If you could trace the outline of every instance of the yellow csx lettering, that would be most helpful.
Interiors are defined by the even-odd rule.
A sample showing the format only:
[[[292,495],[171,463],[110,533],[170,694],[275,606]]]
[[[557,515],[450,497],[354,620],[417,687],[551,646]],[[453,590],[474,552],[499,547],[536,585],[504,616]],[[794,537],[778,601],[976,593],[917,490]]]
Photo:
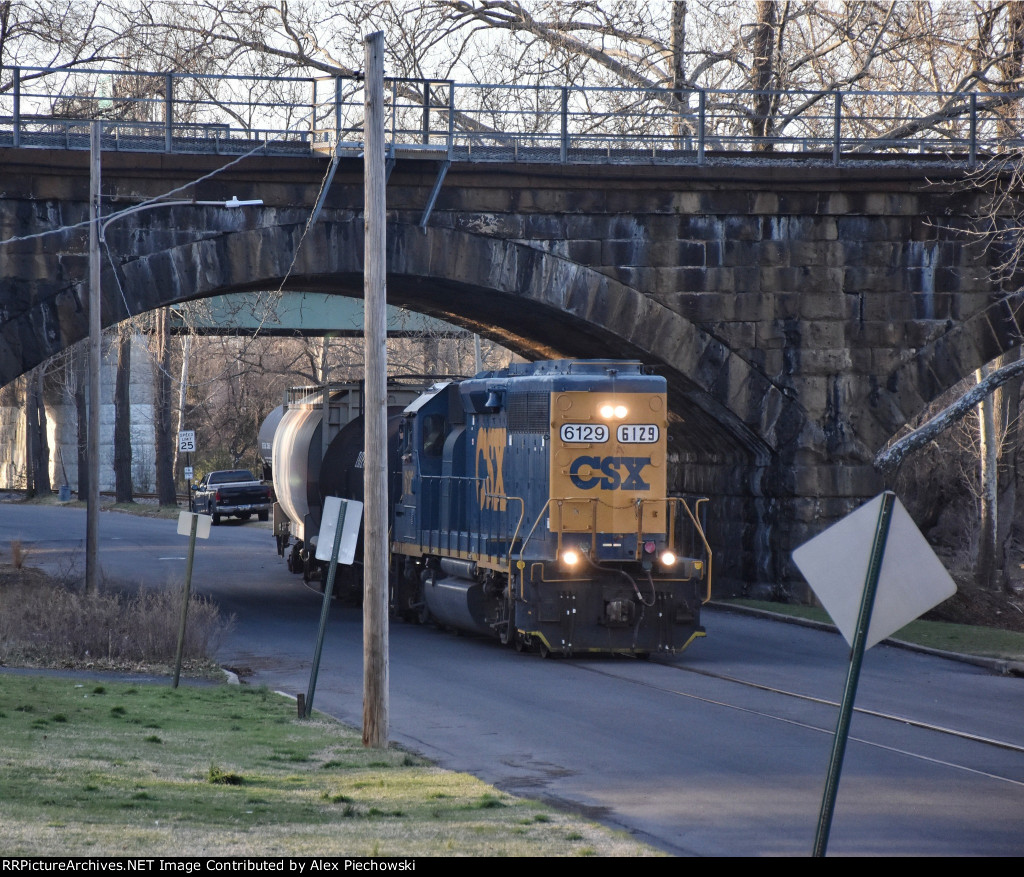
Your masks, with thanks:
[[[476,476],[478,480],[478,502],[481,508],[500,511],[505,511],[506,504],[503,476],[503,460],[507,435],[505,428],[484,428],[479,430],[477,437],[476,462]]]
[[[576,487],[583,490],[588,490],[598,487],[603,490],[622,490],[629,491],[650,490],[650,484],[644,481],[641,476],[643,469],[652,462],[650,457],[622,457],[618,456],[602,457],[584,455],[576,458],[570,465],[569,474],[571,480]]]

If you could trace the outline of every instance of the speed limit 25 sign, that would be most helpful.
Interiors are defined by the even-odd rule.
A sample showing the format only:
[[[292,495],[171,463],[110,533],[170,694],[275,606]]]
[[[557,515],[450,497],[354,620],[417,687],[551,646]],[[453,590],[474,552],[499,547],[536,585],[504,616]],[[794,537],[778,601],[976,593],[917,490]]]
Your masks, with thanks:
[[[179,444],[179,452],[195,452],[195,430],[183,430],[178,432]]]

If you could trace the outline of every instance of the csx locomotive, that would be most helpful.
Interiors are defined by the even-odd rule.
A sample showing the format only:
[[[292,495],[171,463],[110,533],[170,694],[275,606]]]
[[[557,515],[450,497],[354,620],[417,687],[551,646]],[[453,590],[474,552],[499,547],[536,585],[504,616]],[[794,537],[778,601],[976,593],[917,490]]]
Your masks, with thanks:
[[[639,362],[562,360],[513,365],[466,380],[438,382],[390,420],[393,439],[389,444],[390,498],[392,521],[391,600],[393,613],[405,618],[493,636],[517,648],[532,648],[544,655],[596,652],[644,655],[678,652],[703,634],[699,609],[711,592],[711,554],[701,522],[705,500],[667,495],[667,406],[665,378],[645,373]],[[348,454],[347,488],[335,493],[359,499],[362,486],[358,455]]]

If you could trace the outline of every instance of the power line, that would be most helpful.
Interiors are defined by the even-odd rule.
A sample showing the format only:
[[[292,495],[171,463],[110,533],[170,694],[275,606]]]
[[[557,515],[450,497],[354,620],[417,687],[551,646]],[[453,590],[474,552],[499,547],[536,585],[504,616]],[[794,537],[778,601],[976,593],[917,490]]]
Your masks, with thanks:
[[[269,140],[238,157],[221,167],[196,179],[145,201],[132,206],[138,207],[159,202],[215,176],[256,153],[267,148],[272,143],[278,140]],[[86,227],[90,224],[91,220],[87,220],[71,225],[67,225],[45,231],[23,236],[17,236],[0,241],[0,246],[44,237],[49,235],[62,233]]]

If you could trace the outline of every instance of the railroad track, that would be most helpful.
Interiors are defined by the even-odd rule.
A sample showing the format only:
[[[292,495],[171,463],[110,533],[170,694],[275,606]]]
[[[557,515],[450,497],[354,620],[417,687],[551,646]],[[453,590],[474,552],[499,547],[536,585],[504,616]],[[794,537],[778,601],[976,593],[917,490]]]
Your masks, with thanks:
[[[660,693],[738,711],[785,724],[830,735],[835,731],[835,726],[797,719],[764,709],[749,706],[721,697],[714,697],[681,690],[675,687],[645,679],[627,677],[606,668],[575,660],[572,664],[579,669],[654,690]],[[907,716],[855,706],[854,713],[904,727],[917,729],[1024,756],[1024,745],[980,735]],[[739,678],[732,675],[691,667],[683,663],[664,662],[658,665],[683,674],[694,675],[775,696],[838,710],[840,705],[838,701]],[[859,736],[851,735],[849,740],[909,757],[931,762],[1019,786],[1024,787],[1024,780],[976,768]]]

